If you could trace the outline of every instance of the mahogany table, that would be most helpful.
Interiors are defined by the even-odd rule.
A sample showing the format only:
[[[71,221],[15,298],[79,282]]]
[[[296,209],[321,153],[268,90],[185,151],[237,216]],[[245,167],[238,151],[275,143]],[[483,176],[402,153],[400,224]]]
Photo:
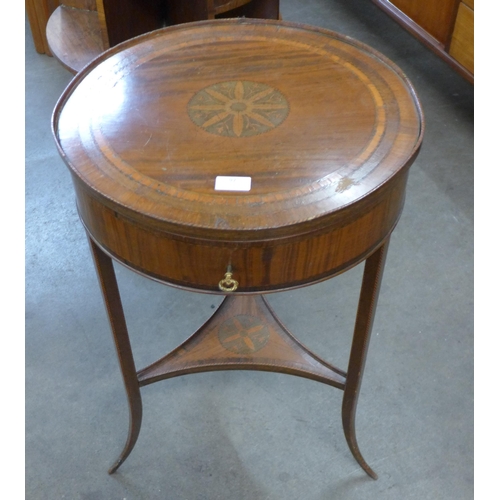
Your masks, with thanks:
[[[142,414],[140,388],[153,382],[185,374],[215,370],[250,369],[278,372],[305,377],[343,390],[342,419],[346,440],[357,462],[373,479],[377,477],[360,454],[354,429],[356,406],[389,238],[402,212],[408,171],[419,151],[423,133],[423,117],[416,94],[402,71],[378,52],[352,39],[327,30],[279,21],[240,19],[191,23],[155,31],[120,44],[98,57],[76,76],[59,100],[52,119],[56,144],[72,175],[79,214],[87,232],[113,334],[130,408],[129,436],[122,453],[109,472],[115,472],[131,452],[138,437]],[[136,370],[113,266],[113,259],[147,277],[183,289],[226,295],[215,314],[184,343],[148,367]],[[278,319],[263,297],[264,293],[300,287],[331,278],[364,261],[365,267],[347,372],[330,365],[301,344]]]

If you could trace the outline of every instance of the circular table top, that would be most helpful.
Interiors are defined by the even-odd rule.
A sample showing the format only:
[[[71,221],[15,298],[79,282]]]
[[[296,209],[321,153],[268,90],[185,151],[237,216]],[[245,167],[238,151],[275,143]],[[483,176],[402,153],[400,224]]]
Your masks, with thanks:
[[[274,235],[302,229],[367,197],[413,161],[421,144],[423,124],[421,109],[411,84],[397,67],[378,52],[350,38],[323,29],[277,21],[239,19],[191,23],[155,31],[120,44],[101,55],[76,76],[62,96],[54,112],[53,125],[57,146],[72,172],[106,204],[127,214],[168,226],[173,232],[198,231],[202,237],[210,238],[221,231],[251,238],[253,233]]]

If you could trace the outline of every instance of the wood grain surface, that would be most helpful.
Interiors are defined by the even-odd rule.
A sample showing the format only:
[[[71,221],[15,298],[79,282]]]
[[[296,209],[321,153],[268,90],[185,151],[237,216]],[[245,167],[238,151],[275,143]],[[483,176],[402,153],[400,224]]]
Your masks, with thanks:
[[[331,31],[279,21],[239,19],[200,22],[166,28],[131,40],[107,51],[76,76],[59,101],[54,112],[53,129],[58,148],[73,175],[81,218],[93,240],[106,252],[136,270],[161,281],[188,288],[214,292],[230,264],[239,285],[237,293],[275,290],[309,283],[332,276],[361,261],[382,244],[396,224],[403,207],[407,173],[420,148],[423,131],[423,115],[411,84],[395,65],[369,47]],[[250,177],[250,191],[215,191],[216,177]]]
[[[262,296],[230,296],[225,299],[215,314],[196,332],[192,336],[166,356],[138,372],[139,385],[144,386],[160,380],[191,373],[221,370],[241,370],[245,369],[278,372],[309,378],[341,389],[345,387],[346,373],[323,360],[303,346],[284,326],[275,315],[267,302]]]
[[[447,45],[449,39],[452,31],[457,8],[457,3],[461,0],[427,0],[423,2],[420,0],[390,0],[392,4],[408,16],[443,45]]]
[[[103,40],[99,18],[98,10],[88,10],[60,5],[53,13],[48,20],[46,31],[47,40],[52,54],[66,69],[75,74],[86,66],[91,60],[99,55],[108,47]],[[69,31],[73,36],[67,36]]]
[[[466,68],[472,73],[474,73],[474,10],[468,7],[465,3],[461,3],[458,12],[450,48],[450,54]]]

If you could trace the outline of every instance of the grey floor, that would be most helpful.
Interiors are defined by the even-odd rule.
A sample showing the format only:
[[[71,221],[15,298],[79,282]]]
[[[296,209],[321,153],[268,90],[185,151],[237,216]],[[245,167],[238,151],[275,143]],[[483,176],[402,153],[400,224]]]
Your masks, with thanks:
[[[290,376],[252,372],[224,372],[190,375],[143,388],[144,424],[136,448],[118,472],[110,477],[106,471],[123,446],[128,426],[127,403],[85,235],[77,217],[69,174],[58,155],[51,134],[50,119],[54,104],[72,76],[53,59],[35,52],[28,28],[26,36],[26,499],[134,500],[139,499],[199,500],[204,499],[256,500],[473,499],[473,87],[367,0],[281,0],[283,18],[333,29],[372,45],[397,63],[413,82],[422,101],[427,127],[423,150],[411,170],[404,213],[392,239],[357,415],[358,440],[365,458],[379,474],[378,482],[368,478],[353,459],[343,437],[340,416],[341,392],[325,385]],[[116,266],[138,367],[143,366],[177,345],[212,313],[220,298],[188,293],[156,284]],[[272,305],[291,330],[314,351],[344,368],[346,363],[362,269],[358,267],[332,280],[300,290],[268,296]]]

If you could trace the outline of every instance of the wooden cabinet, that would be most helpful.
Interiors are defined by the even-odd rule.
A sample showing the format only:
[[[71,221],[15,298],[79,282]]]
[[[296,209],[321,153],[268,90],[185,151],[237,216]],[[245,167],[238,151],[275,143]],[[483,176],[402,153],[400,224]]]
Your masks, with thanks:
[[[461,2],[459,8],[450,46],[450,55],[454,58],[468,70],[473,74],[474,72],[474,18],[473,1],[469,0],[466,2]]]
[[[415,21],[421,28],[436,39],[440,43],[445,45],[449,37],[452,28],[454,15],[457,13],[455,8],[456,0],[427,0],[423,2],[420,0],[390,0],[392,4],[411,19]]]
[[[25,3],[26,12],[28,19],[36,51],[41,54],[51,54],[48,44],[45,31],[48,20],[52,13],[59,6],[59,0],[26,0]]]
[[[371,0],[438,55],[469,81],[473,84],[474,78],[474,0],[428,0],[424,2],[420,0]]]

